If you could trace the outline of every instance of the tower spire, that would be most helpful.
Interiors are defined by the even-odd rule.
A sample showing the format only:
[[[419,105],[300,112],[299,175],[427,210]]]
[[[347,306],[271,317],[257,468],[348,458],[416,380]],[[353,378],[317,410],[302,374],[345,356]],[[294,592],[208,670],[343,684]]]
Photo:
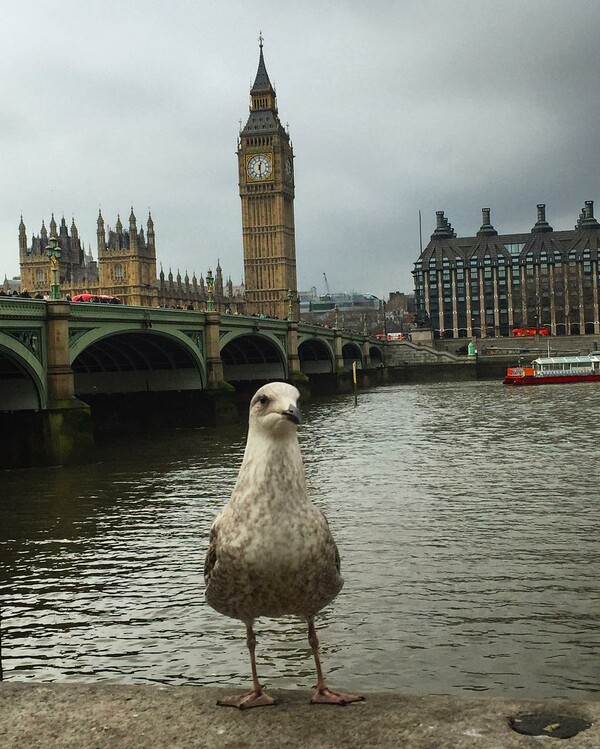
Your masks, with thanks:
[[[257,72],[250,94],[254,100],[255,95],[262,95],[269,94],[275,97],[275,92],[271,84],[265,65],[263,51],[263,41],[262,32],[260,32],[259,41],[259,60]]]

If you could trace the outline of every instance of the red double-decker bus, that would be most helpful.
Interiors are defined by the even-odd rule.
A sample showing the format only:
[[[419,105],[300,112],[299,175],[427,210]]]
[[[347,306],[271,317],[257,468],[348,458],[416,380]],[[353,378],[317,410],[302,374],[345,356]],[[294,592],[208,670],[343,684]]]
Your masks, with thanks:
[[[529,327],[527,328],[517,328],[513,329],[512,334],[515,337],[522,337],[539,335],[544,336],[550,336],[550,330],[546,327]]]
[[[77,302],[96,303],[105,304],[123,304],[122,300],[117,297],[105,295],[83,293],[72,297],[71,302]]]

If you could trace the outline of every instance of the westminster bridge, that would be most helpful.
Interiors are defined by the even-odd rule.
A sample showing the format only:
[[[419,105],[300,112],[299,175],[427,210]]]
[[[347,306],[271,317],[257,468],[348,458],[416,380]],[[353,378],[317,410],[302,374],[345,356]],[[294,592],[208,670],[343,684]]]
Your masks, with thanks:
[[[115,427],[120,418],[135,423],[164,415],[167,425],[209,423],[225,416],[236,391],[254,389],[259,383],[276,379],[291,381],[302,390],[314,392],[346,390],[352,386],[352,369],[356,370],[360,385],[383,377],[383,344],[374,338],[354,332],[268,318],[182,310],[0,297],[0,454],[0,466],[63,462],[80,459],[93,448],[93,429]]]

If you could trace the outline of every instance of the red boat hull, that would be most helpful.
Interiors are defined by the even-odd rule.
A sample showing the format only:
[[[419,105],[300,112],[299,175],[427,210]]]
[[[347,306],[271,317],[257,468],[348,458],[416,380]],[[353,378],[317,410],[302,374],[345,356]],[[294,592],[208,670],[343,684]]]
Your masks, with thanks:
[[[595,381],[600,383],[600,375],[595,374],[583,375],[568,374],[570,375],[544,376],[537,376],[529,375],[519,376],[507,375],[504,380],[504,384],[509,385],[521,386],[526,385],[559,384]]]

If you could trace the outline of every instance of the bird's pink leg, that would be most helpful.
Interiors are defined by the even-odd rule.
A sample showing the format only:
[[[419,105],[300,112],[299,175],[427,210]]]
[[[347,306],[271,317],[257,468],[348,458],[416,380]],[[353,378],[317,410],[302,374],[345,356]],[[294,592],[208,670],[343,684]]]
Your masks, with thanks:
[[[352,702],[365,701],[363,696],[333,691],[327,685],[323,675],[319,654],[319,644],[313,620],[311,617],[308,621],[308,637],[315,661],[318,680],[316,690],[311,699],[311,704],[317,703],[332,704],[342,706]]]
[[[252,674],[253,686],[252,690],[244,694],[225,697],[217,701],[217,705],[235,707],[241,709],[277,704],[275,700],[264,692],[258,680],[255,658],[256,637],[253,630],[252,623],[246,623],[247,635],[247,646],[250,654]]]

